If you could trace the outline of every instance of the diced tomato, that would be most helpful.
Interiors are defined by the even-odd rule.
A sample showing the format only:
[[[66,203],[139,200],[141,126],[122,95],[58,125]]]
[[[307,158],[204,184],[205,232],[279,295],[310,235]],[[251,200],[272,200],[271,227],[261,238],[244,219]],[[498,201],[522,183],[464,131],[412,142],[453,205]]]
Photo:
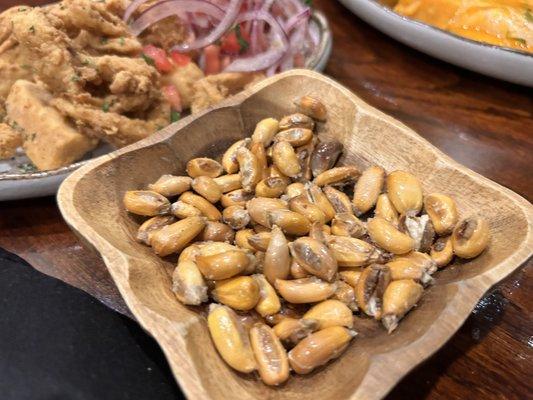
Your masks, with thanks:
[[[168,85],[162,87],[162,92],[166,99],[174,110],[180,112],[182,111],[182,106],[180,93],[178,91],[175,85]]]
[[[204,73],[207,75],[220,73],[221,69],[220,46],[214,45],[210,45],[204,48],[204,54],[205,60]]]
[[[231,57],[228,55],[226,55],[221,57],[221,68],[224,69],[230,65],[231,61]]]
[[[185,66],[189,64],[191,60],[191,58],[188,54],[180,53],[176,51],[172,51],[174,52],[171,52],[171,57],[174,62],[176,65],[181,67]]]
[[[173,68],[172,64],[168,58],[166,52],[162,49],[153,45],[148,45],[143,48],[143,54],[153,60],[157,70],[162,73],[166,73],[170,72]]]
[[[231,54],[238,54],[240,51],[241,47],[238,41],[238,39],[235,31],[231,31],[222,38],[221,43],[221,50],[226,53]]]
[[[301,53],[297,53],[294,57],[294,66],[298,68],[303,68],[305,65],[305,58],[303,54]]]

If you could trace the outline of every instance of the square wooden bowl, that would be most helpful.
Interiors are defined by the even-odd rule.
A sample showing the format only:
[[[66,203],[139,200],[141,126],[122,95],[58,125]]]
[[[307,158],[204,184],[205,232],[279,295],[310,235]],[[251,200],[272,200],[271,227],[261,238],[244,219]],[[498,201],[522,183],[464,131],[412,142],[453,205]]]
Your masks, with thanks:
[[[386,395],[400,379],[444,344],[461,325],[485,292],[527,260],[533,247],[532,230],[533,213],[531,204],[513,192],[477,174],[452,160],[403,124],[371,107],[339,84],[317,73],[301,70],[294,70],[271,78],[206,112],[186,118],[143,141],[95,160],[72,174],[62,185],[58,194],[58,202],[65,220],[84,241],[100,253],[127,304],[141,325],[158,341],[184,393],[191,399],[379,399]],[[377,164],[389,171],[403,169],[412,172],[421,179],[425,193],[436,191],[454,195],[462,217],[475,212],[489,221],[492,235],[490,248],[472,261],[459,261],[436,274],[436,283],[427,290],[417,308],[407,315],[393,335],[380,330],[375,337],[355,339],[344,354],[334,362],[306,376],[294,376],[280,388],[267,387],[252,375],[244,376],[230,369],[217,353],[210,339],[203,313],[198,309],[187,308],[179,303],[171,291],[171,273],[175,265],[154,255],[151,249],[134,241],[138,222],[124,210],[121,200],[125,191],[144,188],[164,173],[184,174],[185,163],[191,158],[201,156],[217,157],[234,141],[251,134],[257,121],[266,117],[280,117],[292,111],[294,99],[306,94],[317,96],[328,106],[328,122],[319,126],[320,138],[335,138],[345,145],[345,154],[340,162],[361,167]]]

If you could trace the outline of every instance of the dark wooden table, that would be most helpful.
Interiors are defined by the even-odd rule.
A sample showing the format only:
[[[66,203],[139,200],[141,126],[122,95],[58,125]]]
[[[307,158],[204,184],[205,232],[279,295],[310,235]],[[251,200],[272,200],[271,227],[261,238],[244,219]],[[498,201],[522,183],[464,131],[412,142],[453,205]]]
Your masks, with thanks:
[[[334,33],[334,49],[326,73],[350,88],[369,103],[401,120],[459,162],[515,191],[531,201],[533,197],[532,161],[533,147],[533,90],[494,80],[454,67],[413,50],[382,34],[357,18],[335,0],[315,0],[315,5],[327,13]],[[389,399],[496,399],[524,399],[533,397],[531,373],[533,369],[533,320],[532,316],[533,294],[533,261],[526,265],[488,293],[458,333],[436,354],[402,381],[390,394]],[[131,316],[99,257],[85,250],[63,221],[55,204],[55,198],[38,199],[0,203],[0,246],[19,255],[39,270],[84,290],[119,312]],[[2,0],[0,9],[19,3],[19,0]],[[29,1],[33,4],[43,4],[48,1]]]

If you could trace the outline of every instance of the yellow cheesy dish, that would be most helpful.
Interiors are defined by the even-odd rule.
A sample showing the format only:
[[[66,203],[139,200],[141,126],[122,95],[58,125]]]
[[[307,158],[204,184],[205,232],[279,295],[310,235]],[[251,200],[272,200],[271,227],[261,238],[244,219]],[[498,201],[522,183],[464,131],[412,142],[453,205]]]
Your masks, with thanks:
[[[398,0],[393,9],[398,13],[472,40],[533,53],[533,0]]]

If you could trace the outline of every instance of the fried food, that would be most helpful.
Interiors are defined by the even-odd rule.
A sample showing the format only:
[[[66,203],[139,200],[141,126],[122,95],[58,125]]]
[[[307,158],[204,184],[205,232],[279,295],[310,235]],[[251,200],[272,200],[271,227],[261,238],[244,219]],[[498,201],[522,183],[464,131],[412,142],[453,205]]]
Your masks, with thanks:
[[[13,157],[15,155],[16,149],[22,145],[22,138],[19,132],[18,132],[5,123],[0,123],[0,159],[5,159]]]

